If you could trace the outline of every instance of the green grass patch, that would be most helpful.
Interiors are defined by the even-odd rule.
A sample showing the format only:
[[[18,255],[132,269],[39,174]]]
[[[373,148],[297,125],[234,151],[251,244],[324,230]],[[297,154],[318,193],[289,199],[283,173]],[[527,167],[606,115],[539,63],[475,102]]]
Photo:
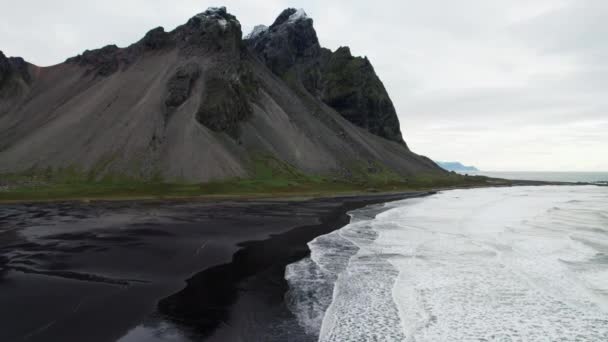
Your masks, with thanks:
[[[164,182],[158,175],[146,181],[119,174],[106,173],[102,176],[97,172],[82,172],[76,168],[31,170],[18,174],[10,174],[0,175],[0,201],[98,200],[145,199],[158,199],[208,197],[213,198],[220,196],[230,197],[323,196],[372,192],[410,191],[442,188],[499,185],[496,181],[480,176],[464,176],[452,173],[440,175],[432,175],[409,177],[402,177],[383,166],[371,163],[367,164],[354,164],[349,167],[349,175],[315,175],[303,173],[292,166],[269,156],[257,155],[252,159],[249,172],[251,176],[247,178],[237,178],[200,184]]]

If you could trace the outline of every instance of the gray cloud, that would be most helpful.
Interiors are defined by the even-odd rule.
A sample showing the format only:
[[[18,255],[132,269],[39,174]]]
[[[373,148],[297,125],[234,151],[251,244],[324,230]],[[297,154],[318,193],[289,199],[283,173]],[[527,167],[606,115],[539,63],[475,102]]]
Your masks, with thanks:
[[[596,59],[600,57],[605,61],[608,51],[608,46],[603,41],[608,34],[608,25],[606,25],[606,19],[608,15],[608,3],[601,0],[583,0],[570,3],[566,6],[560,6],[544,15],[539,16],[514,26],[513,30],[521,39],[542,50],[546,53],[557,54],[572,54],[585,59]]]
[[[603,42],[608,34],[608,3],[600,0],[504,0],[420,1],[272,0],[258,1],[232,0],[222,3],[194,0],[171,1],[167,0],[144,0],[89,2],[70,0],[43,1],[23,0],[4,5],[0,18],[0,49],[9,55],[19,55],[39,65],[55,64],[82,51],[112,43],[125,46],[139,39],[150,29],[160,25],[171,30],[208,6],[224,5],[241,20],[244,32],[261,23],[269,24],[285,7],[302,7],[313,17],[322,45],[333,49],[347,44],[355,54],[368,56],[392,97],[400,117],[406,141],[416,151],[441,160],[457,160],[487,169],[519,170],[608,170],[608,133],[608,98],[604,94],[608,88],[608,46]]]

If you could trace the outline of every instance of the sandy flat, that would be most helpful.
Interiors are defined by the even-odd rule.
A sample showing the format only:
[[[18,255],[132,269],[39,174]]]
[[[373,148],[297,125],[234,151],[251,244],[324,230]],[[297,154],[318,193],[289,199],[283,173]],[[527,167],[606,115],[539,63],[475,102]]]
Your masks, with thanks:
[[[148,340],[142,330],[153,330],[167,322],[180,331],[179,337],[153,333],[158,340],[237,340],[247,335],[247,340],[284,340],[287,334],[292,334],[292,340],[307,340],[295,326],[291,326],[293,317],[282,302],[287,286],[283,278],[284,266],[309,254],[306,242],[348,223],[347,211],[369,204],[388,201],[421,194],[406,194],[295,201],[251,201],[208,203],[160,202],[105,202],[89,204],[69,203],[2,205],[0,212],[0,341],[7,341],[124,341]]]

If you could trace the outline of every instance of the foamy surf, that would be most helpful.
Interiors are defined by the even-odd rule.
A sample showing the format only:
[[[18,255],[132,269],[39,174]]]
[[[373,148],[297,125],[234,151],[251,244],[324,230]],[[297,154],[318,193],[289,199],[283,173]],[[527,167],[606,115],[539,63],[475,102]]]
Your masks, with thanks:
[[[322,326],[330,325],[323,322],[326,317],[332,317],[326,314],[327,309],[335,300],[335,295],[340,292],[334,288],[338,279],[350,265],[352,257],[358,254],[361,249],[377,238],[377,233],[369,226],[377,213],[390,209],[390,204],[384,205],[375,205],[350,212],[351,220],[350,224],[341,229],[315,239],[308,244],[311,251],[311,256],[296,263],[289,265],[286,269],[286,279],[291,287],[286,297],[289,308],[296,316],[300,324],[310,336],[319,336]]]
[[[342,229],[311,242],[311,257],[288,267],[286,277],[290,285],[290,307],[309,332],[318,335],[320,341],[607,341],[608,334],[608,188],[580,186],[576,187],[521,187],[447,191],[431,197],[394,202],[381,210],[377,208],[353,212],[353,222]]]

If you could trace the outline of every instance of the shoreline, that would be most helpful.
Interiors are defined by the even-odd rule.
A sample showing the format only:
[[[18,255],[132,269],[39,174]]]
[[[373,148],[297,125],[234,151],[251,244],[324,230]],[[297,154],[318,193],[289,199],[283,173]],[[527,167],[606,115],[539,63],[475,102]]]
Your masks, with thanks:
[[[6,205],[0,207],[0,271],[0,316],[7,326],[0,333],[0,340],[48,341],[60,339],[64,341],[138,341],[137,336],[129,334],[141,326],[154,329],[153,318],[158,318],[157,302],[168,297],[191,298],[176,294],[184,292],[184,280],[191,279],[190,288],[196,289],[210,269],[220,273],[214,282],[202,286],[214,286],[225,319],[213,321],[206,333],[212,341],[230,340],[230,336],[264,336],[268,331],[268,322],[286,322],[285,318],[290,314],[282,304],[285,289],[284,266],[309,254],[307,243],[315,237],[343,227],[349,220],[348,211],[371,204],[431,194],[426,191],[385,195],[379,194],[302,200],[259,200],[211,202],[164,201],[160,202],[98,202],[87,204],[74,202]],[[188,322],[173,314],[173,321]],[[191,313],[206,315],[199,308]],[[100,326],[98,317],[104,317],[104,325]]]
[[[209,194],[178,196],[180,195],[145,195],[123,196],[80,196],[63,198],[29,199],[2,199],[0,196],[0,205],[21,204],[42,204],[65,203],[81,203],[88,204],[110,202],[120,202],[175,203],[185,202],[212,203],[232,201],[302,201],[320,199],[336,199],[352,197],[379,196],[388,196],[414,192],[435,191],[483,187],[512,186],[511,184],[506,185],[498,184],[487,184],[481,185],[477,184],[475,185],[467,185],[444,187],[433,187],[394,189],[387,191],[382,191],[374,189],[370,190],[334,191],[322,192],[318,191],[296,192],[291,193],[287,192],[276,192]]]
[[[288,310],[284,300],[288,287],[284,275],[286,266],[310,255],[309,242],[315,238],[341,228],[350,223],[349,212],[370,205],[405,199],[431,195],[436,192],[420,192],[387,196],[355,197],[349,198],[314,225],[297,227],[284,233],[259,241],[246,241],[239,244],[242,248],[237,251],[230,262],[203,270],[187,280],[186,288],[161,300],[158,307],[161,313],[178,324],[195,327],[197,331],[209,341],[245,340],[250,341],[273,341],[298,340],[306,341],[310,338],[296,322],[295,316]]]
[[[3,199],[0,191],[0,205],[23,204],[65,203],[72,202],[89,204],[90,203],[117,202],[143,202],[156,203],[179,202],[202,202],[200,203],[223,201],[261,201],[266,200],[289,201],[352,197],[356,196],[391,195],[413,192],[428,191],[439,191],[457,189],[469,189],[491,187],[534,186],[544,186],[559,185],[568,186],[572,185],[581,186],[589,185],[600,186],[608,186],[608,184],[577,182],[558,182],[527,180],[488,179],[485,184],[467,184],[448,186],[394,189],[386,191],[376,189],[344,191],[331,191],[325,192],[315,191],[293,192],[295,193],[283,192],[233,193],[217,194],[183,195],[151,195],[113,196],[109,195],[97,196],[88,196],[84,195],[72,197],[18,199]]]

